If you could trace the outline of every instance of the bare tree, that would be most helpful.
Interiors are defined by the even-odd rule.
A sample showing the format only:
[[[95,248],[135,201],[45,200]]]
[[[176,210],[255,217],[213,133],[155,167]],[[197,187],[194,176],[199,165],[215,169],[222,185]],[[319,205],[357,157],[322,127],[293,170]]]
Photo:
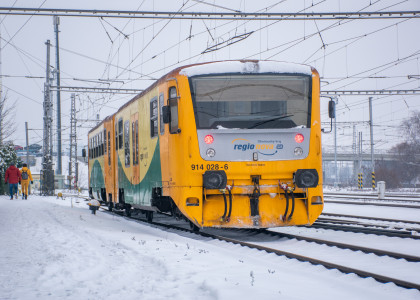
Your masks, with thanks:
[[[15,109],[16,105],[16,101],[11,104],[10,105],[8,101],[7,92],[3,98],[0,98],[0,145],[9,140],[16,131],[17,127],[16,122],[16,111]]]

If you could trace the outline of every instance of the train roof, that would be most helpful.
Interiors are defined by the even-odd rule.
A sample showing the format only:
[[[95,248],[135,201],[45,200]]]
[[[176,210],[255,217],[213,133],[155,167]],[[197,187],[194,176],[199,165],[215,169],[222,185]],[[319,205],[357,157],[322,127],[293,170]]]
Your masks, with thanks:
[[[274,61],[246,60],[229,60],[223,61],[207,62],[182,66],[175,69],[164,75],[150,86],[134,97],[118,109],[118,111],[104,119],[104,120],[89,131],[89,134],[91,132],[101,125],[107,120],[144,95],[161,83],[179,74],[189,77],[201,75],[214,74],[221,74],[234,73],[247,74],[270,73],[286,73],[311,75],[314,69],[308,65],[285,62]]]

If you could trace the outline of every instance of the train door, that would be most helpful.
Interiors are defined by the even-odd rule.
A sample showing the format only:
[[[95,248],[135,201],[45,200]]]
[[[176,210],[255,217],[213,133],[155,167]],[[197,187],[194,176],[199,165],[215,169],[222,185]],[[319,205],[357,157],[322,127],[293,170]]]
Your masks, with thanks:
[[[115,169],[113,166],[114,160],[113,162],[114,152],[110,149],[113,149],[113,143],[114,145],[113,137],[114,137],[113,133],[113,129],[112,122],[110,121],[104,124],[105,129],[104,130],[104,160],[105,178],[105,182],[107,201],[111,202],[115,202]]]
[[[119,150],[122,145],[122,137],[123,123],[122,118],[120,118],[114,117],[114,146],[113,151],[114,159],[113,163],[115,180],[114,181],[115,187],[114,192],[115,190],[115,200],[117,200],[113,202],[120,203],[121,201],[121,191],[120,193],[121,188],[119,183],[120,179],[119,155]]]
[[[132,146],[131,144],[132,160],[132,171],[131,176],[132,176],[131,180],[133,187],[133,204],[139,204],[140,200],[140,175],[139,152],[139,123],[138,118],[139,114],[137,113],[132,114],[130,119],[131,123],[131,132],[132,140],[131,138]]]
[[[166,95],[166,101],[163,102],[168,106],[169,114],[168,132],[164,132],[165,126],[163,130],[163,135],[160,137],[162,150],[162,169],[163,191],[164,196],[173,196],[169,188],[175,184],[175,177],[176,159],[174,159],[174,147],[180,146],[176,142],[178,134],[180,131],[178,124],[178,99],[179,101],[177,83],[176,79],[171,79],[166,82],[166,88],[164,98]],[[160,102],[160,115],[161,119],[160,126],[163,126],[163,106]],[[161,100],[162,94],[160,94],[159,100]],[[161,133],[162,135],[162,128]]]

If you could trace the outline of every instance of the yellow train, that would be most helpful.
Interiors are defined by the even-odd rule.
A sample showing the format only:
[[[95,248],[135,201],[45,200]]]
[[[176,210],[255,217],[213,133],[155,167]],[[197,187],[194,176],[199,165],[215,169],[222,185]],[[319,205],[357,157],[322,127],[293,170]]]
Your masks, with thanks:
[[[89,132],[89,189],[91,197],[97,197],[112,208],[125,209],[128,215],[135,209],[146,213],[147,220],[152,221],[154,211],[185,217],[195,229],[206,227],[239,228],[263,228],[294,225],[311,224],[318,218],[323,209],[320,105],[320,82],[318,72],[309,66],[273,61],[244,60],[214,62],[184,66],[171,71],[104,120]]]

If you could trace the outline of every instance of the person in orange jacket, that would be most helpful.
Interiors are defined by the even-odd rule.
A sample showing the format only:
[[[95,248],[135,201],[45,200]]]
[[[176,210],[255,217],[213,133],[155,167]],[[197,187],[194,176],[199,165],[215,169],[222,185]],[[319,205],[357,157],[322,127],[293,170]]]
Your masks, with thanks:
[[[31,171],[27,168],[27,164],[25,163],[24,163],[22,168],[20,172],[21,172],[21,177],[22,195],[22,199],[27,199],[28,193],[29,180],[33,185],[33,178],[31,174]]]

